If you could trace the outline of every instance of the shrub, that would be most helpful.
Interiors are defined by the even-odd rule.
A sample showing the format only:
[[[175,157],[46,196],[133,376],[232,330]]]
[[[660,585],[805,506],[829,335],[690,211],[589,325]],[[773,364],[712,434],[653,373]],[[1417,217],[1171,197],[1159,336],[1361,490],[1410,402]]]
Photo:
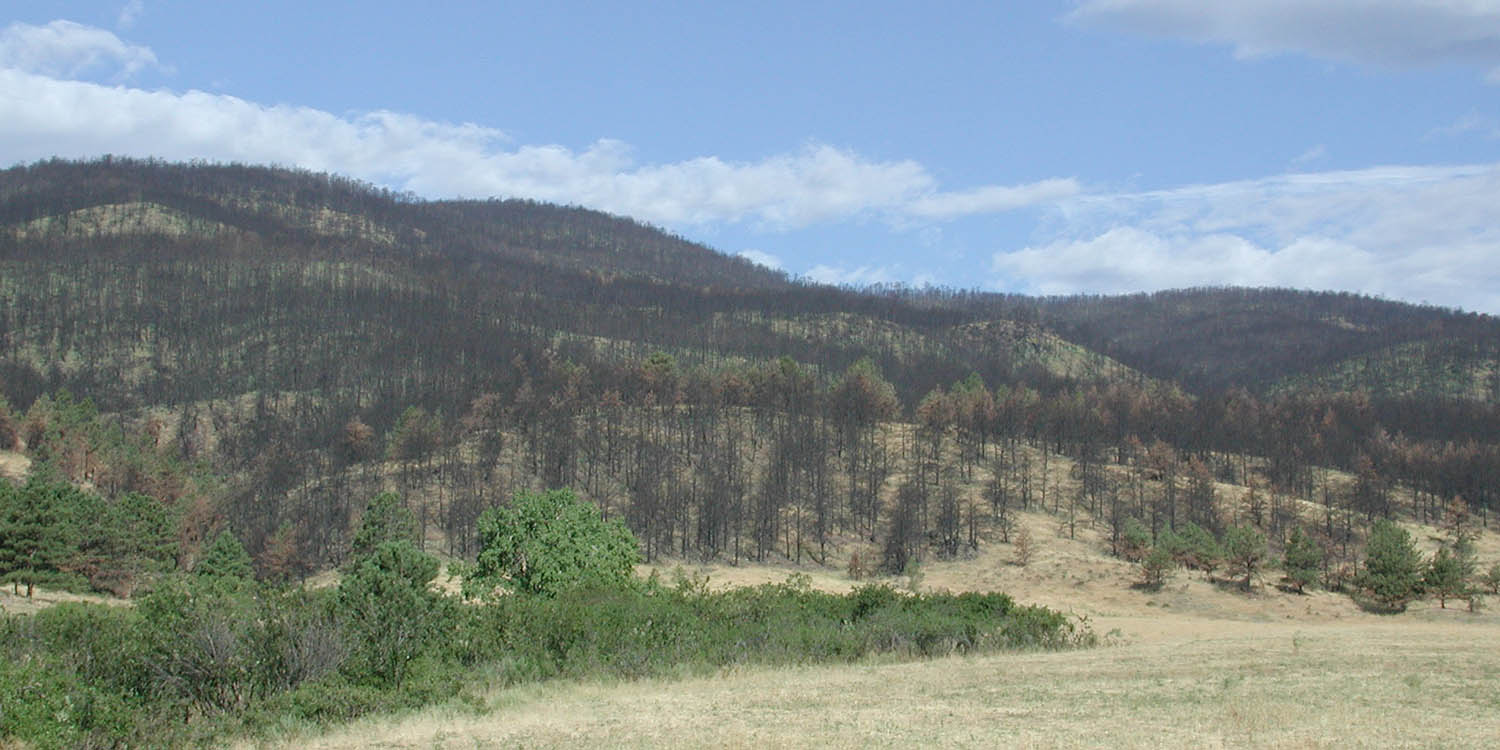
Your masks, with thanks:
[[[577,498],[570,490],[557,490],[540,493],[518,492],[509,507],[487,509],[480,517],[477,525],[481,551],[464,584],[467,594],[505,585],[521,593],[555,595],[570,588],[626,585],[640,556],[637,541],[620,520],[604,521],[595,507]]]

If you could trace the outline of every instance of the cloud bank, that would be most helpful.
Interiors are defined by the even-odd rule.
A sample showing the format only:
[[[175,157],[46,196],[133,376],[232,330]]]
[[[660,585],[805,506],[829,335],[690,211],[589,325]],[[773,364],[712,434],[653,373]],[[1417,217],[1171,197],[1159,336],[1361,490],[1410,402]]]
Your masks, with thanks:
[[[44,27],[11,24],[0,37],[0,161],[17,162],[56,156],[80,158],[108,153],[179,159],[273,163],[341,173],[430,197],[519,197],[591,207],[674,226],[748,222],[776,231],[869,215],[895,222],[950,220],[965,216],[1014,210],[1077,193],[1073,180],[1053,179],[1031,185],[982,187],[964,191],[944,191],[925,167],[913,161],[872,161],[849,150],[817,143],[752,162],[730,162],[711,155],[658,165],[637,163],[628,144],[604,138],[579,151],[561,145],[513,145],[502,131],[480,125],[443,123],[387,110],[343,116],[307,107],[269,106],[226,95],[110,86],[75,78],[111,64],[121,76],[157,65],[151,50],[125,43],[107,31],[58,20]]]
[[[1500,82],[1500,4],[1486,0],[1162,0],[1085,0],[1066,17],[1070,20],[1117,27],[1153,35],[1232,45],[1237,56],[1248,57],[1282,53],[1299,53],[1338,61],[1398,66],[1452,63],[1477,66],[1487,71],[1490,81]]]
[[[124,42],[111,32],[65,20],[55,20],[42,27],[15,22],[0,31],[0,68],[52,77],[72,78],[103,70],[110,72],[115,79],[123,80],[147,69],[160,67],[155,54],[148,48]]]
[[[1063,203],[1053,238],[1013,252],[996,253],[991,261],[999,286],[1046,294],[1080,292],[1118,293],[1206,285],[1237,285],[1350,290],[1467,309],[1500,313],[1500,225],[1494,221],[1494,206],[1500,205],[1500,164],[1442,167],[1387,167],[1294,175],[1132,194],[1079,196]]]

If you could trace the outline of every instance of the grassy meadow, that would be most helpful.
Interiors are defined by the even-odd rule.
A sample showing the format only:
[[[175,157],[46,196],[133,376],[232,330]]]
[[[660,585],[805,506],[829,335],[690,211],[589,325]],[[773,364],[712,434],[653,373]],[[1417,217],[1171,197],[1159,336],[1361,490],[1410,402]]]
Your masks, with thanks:
[[[1134,567],[1101,554],[1093,531],[1069,540],[1056,534],[1055,517],[1025,514],[1039,549],[1029,566],[1014,566],[1009,545],[993,544],[971,559],[927,564],[915,585],[924,590],[1004,590],[1018,600],[1068,611],[1100,635],[1105,645],[1094,649],[947,657],[915,662],[882,660],[853,665],[732,669],[634,681],[560,681],[484,692],[478,697],[405,715],[373,717],[330,731],[298,728],[245,747],[377,748],[620,747],[1494,747],[1500,735],[1500,614],[1467,611],[1462,603],[1418,602],[1401,616],[1364,613],[1346,596],[1321,591],[1296,596],[1265,581],[1250,594],[1181,570],[1158,592],[1133,589]],[[814,587],[838,591],[852,586],[841,570],[768,566],[691,566],[684,569],[721,586],[753,585],[807,572]],[[1480,539],[1483,560],[1494,556],[1500,536],[1491,532]]]

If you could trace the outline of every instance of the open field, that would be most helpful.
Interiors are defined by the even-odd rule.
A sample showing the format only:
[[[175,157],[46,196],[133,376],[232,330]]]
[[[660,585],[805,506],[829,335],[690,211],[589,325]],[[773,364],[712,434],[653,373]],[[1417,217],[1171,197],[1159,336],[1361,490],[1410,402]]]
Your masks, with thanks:
[[[449,705],[402,717],[371,718],[321,735],[291,734],[268,746],[335,748],[635,747],[863,747],[874,746],[1017,747],[1495,747],[1500,741],[1500,615],[1420,602],[1400,616],[1381,616],[1362,611],[1345,595],[1321,592],[1300,596],[1263,585],[1250,595],[1181,571],[1160,592],[1131,589],[1132,565],[1100,555],[1098,537],[1060,538],[1047,515],[1024,515],[1038,542],[1037,559],[1024,569],[1010,564],[1010,546],[993,543],[972,559],[926,565],[921,588],[994,589],[1081,616],[1108,644],[1091,650],[956,657],[929,661],[774,669],[754,668],[639,682],[561,682],[489,691],[475,705]],[[814,587],[838,590],[852,585],[837,568],[690,566],[682,570],[708,576],[716,585],[753,585],[804,572]],[[1485,534],[1480,549],[1485,560],[1494,552],[1495,534]]]
[[[735,671],[681,680],[606,684],[555,683],[491,693],[481,710],[436,709],[407,717],[367,720],[324,736],[287,738],[285,745],[321,748],[646,747],[841,747],[898,746],[981,747],[1493,747],[1500,736],[1500,627],[1456,616],[1444,622],[1395,620],[1310,625],[1298,623],[1187,622],[1167,633],[1153,626],[1124,644],[1084,651],[941,659],[917,663]],[[1129,621],[1109,619],[1101,624],[1133,629]]]

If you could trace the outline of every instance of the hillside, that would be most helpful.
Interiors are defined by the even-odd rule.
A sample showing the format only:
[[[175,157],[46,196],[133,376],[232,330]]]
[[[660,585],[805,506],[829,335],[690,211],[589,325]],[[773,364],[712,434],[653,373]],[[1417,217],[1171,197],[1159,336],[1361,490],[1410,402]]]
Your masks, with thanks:
[[[1449,606],[1488,582],[1500,499],[1500,405],[1491,400],[1495,319],[1344,295],[1222,288],[1115,298],[1031,299],[952,290],[840,289],[801,283],[628,220],[579,209],[518,202],[424,202],[330,176],[263,168],[107,160],[37,164],[0,174],[0,472],[0,580],[11,585],[0,607],[39,615],[0,619],[15,634],[84,627],[121,660],[110,674],[91,674],[93,661],[32,637],[9,637],[0,690],[19,690],[30,659],[50,660],[56,706],[109,699],[117,736],[224,737],[246,719],[327,721],[454,700],[481,706],[476,672],[510,685],[575,674],[637,677],[765,658],[790,663],[935,654],[933,649],[1088,645],[1051,606],[1128,633],[1285,619],[1369,621],[1363,608],[1410,608],[1418,618],[1468,616],[1399,594],[1381,601],[1355,574],[1392,518],[1415,537],[1424,567],[1441,546],[1476,564]],[[434,582],[440,561],[479,566],[482,517],[551,488],[571,488],[590,523],[623,522],[649,570],[705,571],[722,583],[805,581],[724,592],[696,582],[575,593],[559,614],[545,598],[508,597],[471,610]],[[1135,589],[1146,552],[1186,568],[1155,593]],[[1280,589],[1284,552],[1300,548],[1305,595]],[[1166,680],[1245,664],[1209,648],[1202,667],[1160,673]],[[471,640],[408,638],[388,625],[422,623]],[[936,590],[1006,589],[1044,609],[1016,608],[1000,595],[951,596]],[[850,591],[867,578],[925,591],[910,601],[890,590]],[[74,605],[103,593],[141,606],[106,609]],[[398,575],[400,598],[365,596]],[[52,709],[32,716],[37,733],[60,722]],[[545,727],[507,741],[556,742]],[[84,716],[67,730],[104,742]],[[1411,652],[1418,667],[1459,652]],[[734,634],[703,625],[757,624],[758,632]],[[270,658],[247,651],[263,641],[287,648]],[[885,608],[857,635],[846,621]],[[1227,570],[1246,564],[1249,595]],[[120,638],[146,641],[148,651],[120,649]],[[1375,627],[1351,636],[1387,644]]]
[[[1034,299],[947,290],[846,290],[806,284],[629,220],[585,210],[518,201],[423,201],[329,175],[256,167],[106,159],[46,162],[0,172],[0,384],[1,440],[112,496],[134,490],[193,506],[194,540],[227,525],[261,558],[275,535],[294,537],[299,571],[337,565],[365,500],[382,489],[400,491],[422,521],[423,540],[461,558],[472,553],[476,515],[521,488],[569,485],[630,524],[649,554],[725,559],[825,559],[858,538],[889,543],[904,491],[915,517],[883,564],[930,553],[950,555],[984,523],[972,505],[956,509],[951,498],[979,496],[985,471],[1006,475],[1001,494],[1025,498],[1048,460],[1131,466],[1153,461],[1185,478],[1191,470],[1311,499],[1327,467],[1368,473],[1371,491],[1327,501],[1374,516],[1402,504],[1428,516],[1457,496],[1483,514],[1494,508],[1500,410],[1489,398],[1495,319],[1347,295],[1228,288],[1105,298]],[[1090,483],[1081,500],[1097,517],[1113,489]]]

